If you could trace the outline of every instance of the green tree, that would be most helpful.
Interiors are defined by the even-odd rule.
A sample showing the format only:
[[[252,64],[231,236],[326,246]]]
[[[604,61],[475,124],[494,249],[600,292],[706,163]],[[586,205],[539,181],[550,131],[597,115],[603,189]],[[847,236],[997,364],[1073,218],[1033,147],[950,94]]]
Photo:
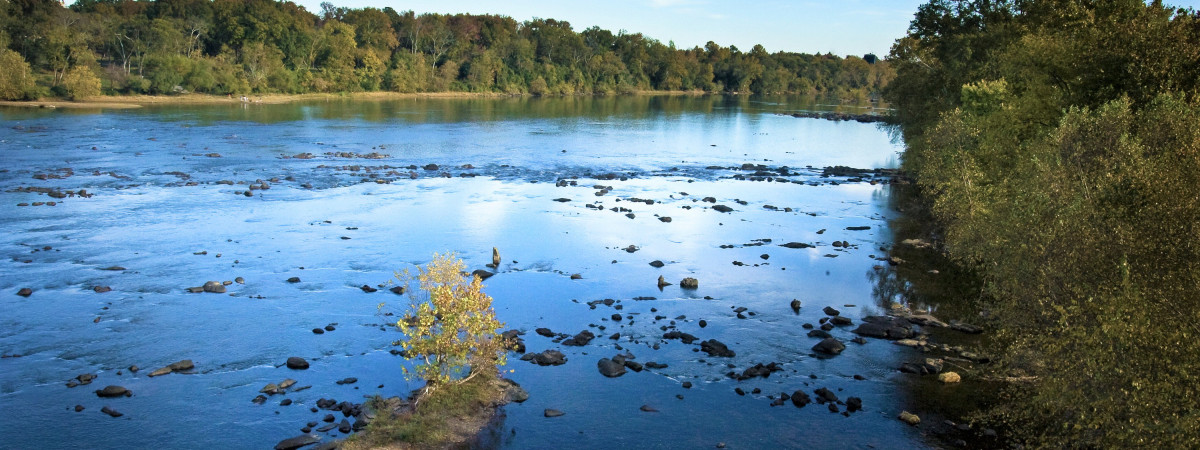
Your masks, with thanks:
[[[9,100],[22,100],[28,96],[34,84],[34,80],[30,66],[17,52],[7,49],[0,49],[0,99]]]
[[[75,66],[68,70],[63,81],[63,87],[68,97],[74,100],[81,100],[90,97],[99,96],[101,88],[101,81],[89,67],[85,66]]]
[[[407,339],[400,343],[409,358],[416,358],[420,361],[412,373],[405,369],[406,374],[418,377],[427,383],[422,395],[426,396],[437,388],[452,383],[460,383],[478,374],[496,374],[505,352],[497,330],[504,325],[496,319],[491,297],[484,293],[481,279],[476,276],[464,276],[465,264],[452,254],[434,254],[432,261],[424,266],[418,266],[415,277],[407,272],[397,273],[396,277],[410,287],[414,278],[418,284],[419,290],[407,289],[413,297],[412,314],[396,323]]]

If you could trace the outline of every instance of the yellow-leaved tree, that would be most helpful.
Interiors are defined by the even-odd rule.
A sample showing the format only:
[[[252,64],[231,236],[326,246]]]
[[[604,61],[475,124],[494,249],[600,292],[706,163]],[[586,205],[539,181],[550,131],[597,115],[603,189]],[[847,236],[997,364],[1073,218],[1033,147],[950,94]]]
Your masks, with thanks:
[[[503,364],[504,350],[501,338],[496,331],[504,325],[496,318],[492,303],[492,298],[482,291],[483,286],[479,277],[465,273],[465,263],[454,254],[434,254],[431,263],[418,267],[415,276],[408,270],[396,273],[396,278],[404,283],[412,301],[410,314],[396,323],[407,339],[400,343],[409,358],[418,359],[419,363],[412,372],[405,368],[405,376],[421,378],[427,382],[421,396],[426,396],[442,385],[464,382],[479,374],[497,376],[499,365]],[[410,289],[415,277],[419,289]]]

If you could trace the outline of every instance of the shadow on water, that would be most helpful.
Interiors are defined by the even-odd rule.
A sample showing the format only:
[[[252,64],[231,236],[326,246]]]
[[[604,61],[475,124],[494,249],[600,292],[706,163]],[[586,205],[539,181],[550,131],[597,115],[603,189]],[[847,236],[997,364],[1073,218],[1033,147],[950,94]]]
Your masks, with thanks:
[[[973,448],[1004,448],[1002,437],[997,437],[996,432],[977,423],[981,413],[1000,402],[1003,383],[986,380],[987,363],[955,357],[958,351],[944,352],[946,346],[986,355],[996,348],[987,326],[988,314],[981,298],[982,282],[976,273],[957,264],[942,251],[936,222],[914,184],[894,183],[889,186],[888,207],[897,214],[888,220],[893,242],[887,253],[889,261],[874,267],[867,275],[873,285],[873,297],[880,308],[888,309],[900,305],[914,312],[925,311],[945,322],[956,321],[985,325],[982,334],[967,334],[940,327],[923,327],[922,332],[928,335],[929,347],[909,357],[914,362],[927,358],[945,358],[945,371],[954,371],[964,376],[961,383],[943,384],[933,375],[910,375],[901,383],[906,401],[922,419],[922,428],[934,439],[953,446]]]

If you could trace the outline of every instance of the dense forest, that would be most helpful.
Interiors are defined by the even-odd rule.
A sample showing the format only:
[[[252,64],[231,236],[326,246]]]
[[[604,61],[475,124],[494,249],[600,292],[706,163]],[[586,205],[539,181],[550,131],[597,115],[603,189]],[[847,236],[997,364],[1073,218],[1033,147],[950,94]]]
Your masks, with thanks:
[[[50,95],[75,98],[106,94],[170,94],[188,92],[219,94],[385,91],[402,92],[441,92],[450,91],[550,95],[622,93],[644,90],[676,90],[739,93],[795,93],[860,101],[873,99],[894,75],[887,62],[872,55],[840,57],[831,54],[769,53],[758,44],[748,52],[710,42],[703,48],[679,49],[638,33],[614,32],[593,27],[576,33],[568,22],[544,19],[519,22],[506,16],[422,14],[385,8],[348,9],[323,2],[319,16],[291,2],[268,0],[79,0],[67,7],[54,0],[11,0],[0,2],[0,99],[31,99]]]
[[[908,147],[902,163],[914,177],[940,223],[945,250],[957,261],[977,272],[984,282],[978,306],[994,317],[1002,378],[1010,382],[1003,401],[981,418],[1009,426],[1015,441],[1036,447],[1127,448],[1199,448],[1200,440],[1200,14],[1141,0],[933,0],[919,9],[906,36],[896,42],[889,57],[898,74],[884,92],[902,126]]]

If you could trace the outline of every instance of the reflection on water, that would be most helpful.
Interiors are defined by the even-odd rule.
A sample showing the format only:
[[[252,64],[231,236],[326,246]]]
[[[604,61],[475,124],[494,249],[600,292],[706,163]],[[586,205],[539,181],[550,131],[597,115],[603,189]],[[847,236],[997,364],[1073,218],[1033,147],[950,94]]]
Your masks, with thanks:
[[[529,351],[561,349],[569,362],[543,368],[510,356],[507,369],[532,395],[528,402],[507,407],[500,445],[516,448],[729,447],[911,448],[926,445],[921,432],[894,419],[901,410],[914,408],[912,377],[895,371],[898,364],[920,354],[878,339],[851,344],[853,325],[828,331],[850,347],[834,358],[816,357],[805,323],[820,327],[826,305],[855,321],[884,311],[879,298],[918,298],[917,264],[887,267],[884,247],[893,247],[892,210],[886,176],[824,177],[823,166],[884,167],[900,149],[876,126],[795,118],[777,113],[813,107],[787,98],[653,97],[437,99],[197,107],[171,106],[95,114],[2,110],[0,214],[0,293],[0,352],[11,357],[0,359],[0,400],[30,425],[10,428],[0,448],[271,446],[327,414],[310,410],[321,397],[360,403],[367,395],[404,395],[416,386],[399,374],[407,362],[389,352],[399,335],[376,307],[399,308],[406,298],[360,288],[386,282],[397,269],[427,261],[433,251],[457,251],[473,270],[491,261],[491,247],[498,247],[505,261],[485,286],[507,327],[523,330]],[[831,413],[826,405],[770,406],[782,394],[823,388],[864,401],[861,413]],[[595,368],[598,359],[626,352],[667,366],[607,379]],[[737,354],[713,358],[693,344],[662,338],[669,329],[723,342]],[[91,385],[67,389],[65,382],[83,373],[99,374],[94,386],[121,385],[135,392],[128,398],[98,399]],[[541,326],[567,335],[590,329],[599,337],[585,347],[568,347],[532,332]],[[253,403],[262,386],[288,378],[311,388]],[[183,359],[195,361],[195,373],[148,378],[149,370]],[[770,362],[783,369],[768,376],[736,381],[727,374]],[[224,294],[189,294],[184,288],[239,278]],[[313,366],[302,372],[281,367],[289,356],[305,356]],[[695,291],[677,286],[684,276],[701,280]],[[115,419],[99,412],[104,405],[125,413]],[[11,294],[26,286],[34,292],[27,298]],[[545,419],[547,407],[567,414]],[[659,275],[674,284],[658,288]]]

